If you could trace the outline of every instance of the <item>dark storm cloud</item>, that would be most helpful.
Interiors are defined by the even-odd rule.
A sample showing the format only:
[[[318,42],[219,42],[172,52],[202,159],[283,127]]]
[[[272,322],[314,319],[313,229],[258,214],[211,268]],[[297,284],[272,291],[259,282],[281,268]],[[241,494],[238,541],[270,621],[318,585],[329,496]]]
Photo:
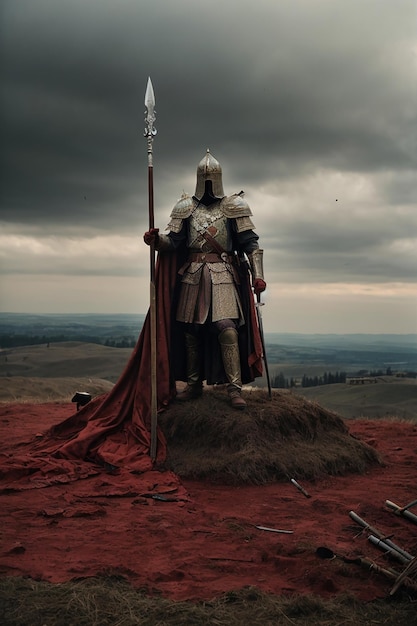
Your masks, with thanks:
[[[171,3],[160,0],[149,2],[91,0],[70,2],[10,0],[3,3],[2,15],[3,89],[3,152],[6,158],[2,186],[2,220],[18,224],[33,223],[52,231],[77,223],[81,230],[111,229],[128,230],[138,223],[137,208],[146,203],[146,143],[143,137],[143,99],[148,73],[152,76],[156,94],[158,134],[154,144],[158,203],[168,211],[208,146],[221,161],[228,176],[226,188],[261,185],[271,179],[295,179],[319,166],[351,171],[412,170],[416,167],[414,132],[417,112],[412,108],[413,86],[411,81],[413,2],[269,2],[262,0],[249,8],[236,1],[202,4],[185,0]]]
[[[226,194],[244,189],[265,254],[268,306],[264,310],[273,330],[376,332],[375,319],[383,333],[415,328],[415,268],[417,264],[416,156],[417,152],[417,41],[415,0],[259,0],[251,4],[236,0],[117,0],[3,0],[0,7],[1,121],[0,306],[17,311],[145,311],[147,304],[149,251],[141,238],[147,224],[147,163],[143,99],[149,74],[155,87],[158,134],[154,142],[155,224],[164,229],[172,206],[183,190],[194,193],[196,167],[208,146],[222,164]]]

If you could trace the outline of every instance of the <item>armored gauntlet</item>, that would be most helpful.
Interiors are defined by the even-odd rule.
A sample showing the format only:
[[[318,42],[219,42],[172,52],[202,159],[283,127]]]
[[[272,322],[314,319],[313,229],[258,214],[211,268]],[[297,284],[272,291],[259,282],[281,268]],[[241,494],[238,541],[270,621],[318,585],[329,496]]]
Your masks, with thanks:
[[[248,255],[252,276],[253,283],[256,279],[260,279],[264,280],[263,263],[263,249],[256,249]]]
[[[263,266],[263,249],[256,249],[248,255],[252,276],[252,283],[254,290],[254,292],[258,295],[266,289],[266,284],[264,279]]]

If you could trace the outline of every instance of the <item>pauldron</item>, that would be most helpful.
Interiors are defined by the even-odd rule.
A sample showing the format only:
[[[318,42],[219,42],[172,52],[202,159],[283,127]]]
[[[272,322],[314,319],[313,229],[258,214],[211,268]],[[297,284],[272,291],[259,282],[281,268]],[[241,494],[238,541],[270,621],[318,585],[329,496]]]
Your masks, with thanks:
[[[168,230],[177,233],[181,231],[183,220],[189,218],[196,204],[195,200],[192,197],[185,193],[183,193],[181,197],[175,205],[172,211],[170,216],[170,220],[166,228]]]
[[[243,191],[238,194],[234,194],[230,196],[223,198],[220,204],[223,214],[228,218],[235,219],[237,230],[240,233],[249,230],[253,230],[255,227],[251,219],[252,215],[251,209],[246,201],[243,197]]]
[[[242,192],[235,194],[223,198],[220,202],[220,209],[223,215],[227,218],[234,219],[236,223],[238,233],[250,230],[255,228],[251,218],[252,214],[250,207],[243,197]],[[166,230],[178,233],[181,231],[183,220],[189,218],[197,205],[197,201],[189,195],[184,193],[173,208]]]

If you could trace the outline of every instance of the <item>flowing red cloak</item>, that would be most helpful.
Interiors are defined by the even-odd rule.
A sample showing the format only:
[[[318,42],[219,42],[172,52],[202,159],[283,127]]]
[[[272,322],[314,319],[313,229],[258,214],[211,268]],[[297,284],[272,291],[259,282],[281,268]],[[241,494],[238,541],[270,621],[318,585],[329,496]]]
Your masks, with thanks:
[[[33,464],[34,459],[40,459],[54,472],[67,468],[69,480],[74,479],[77,473],[90,474],[78,461],[88,461],[111,470],[117,468],[141,473],[154,468],[149,454],[151,423],[151,373],[150,314],[148,310],[140,336],[125,369],[111,391],[105,395],[97,397],[79,411],[54,427],[30,448],[31,463],[21,459],[27,467],[32,464],[32,469],[39,469],[38,463]],[[158,412],[165,410],[176,394],[175,378],[182,380],[173,366],[178,350],[178,345],[171,341],[171,336],[178,335],[177,331],[171,335],[175,294],[177,279],[177,265],[181,262],[180,255],[159,253],[157,261],[155,277],[157,332],[157,400]],[[262,350],[253,299],[250,290],[249,276],[246,271],[246,299],[249,305],[246,327],[251,329],[251,333],[245,332],[244,339],[246,353],[245,380],[251,380],[262,375]],[[158,427],[156,466],[166,459],[166,439]],[[16,468],[19,461],[15,456],[14,463]],[[73,463],[64,463],[65,459]]]
[[[144,324],[136,345],[126,366],[120,377],[110,392],[95,399],[69,418],[54,427],[50,432],[51,440],[60,440],[59,446],[53,451],[54,456],[71,459],[86,459],[97,463],[118,466],[141,472],[152,469],[152,462],[149,455],[151,422],[151,354],[150,331],[150,311],[148,311]],[[157,329],[157,401],[158,411],[163,410],[176,395],[175,382],[172,378],[170,370],[171,298],[176,280],[176,266],[164,255],[158,255],[155,277]],[[166,458],[166,443],[164,435],[158,427],[157,464]]]

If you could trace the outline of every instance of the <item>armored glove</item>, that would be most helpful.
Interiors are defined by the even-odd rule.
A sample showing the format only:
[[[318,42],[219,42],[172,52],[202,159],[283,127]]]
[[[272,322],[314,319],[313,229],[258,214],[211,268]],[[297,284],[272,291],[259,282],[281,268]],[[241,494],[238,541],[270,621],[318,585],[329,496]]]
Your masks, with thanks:
[[[257,248],[253,252],[248,255],[248,258],[252,275],[252,283],[255,294],[258,295],[266,289],[266,282],[264,281],[263,262],[263,250]]]
[[[158,242],[159,238],[159,229],[157,228],[153,228],[145,232],[143,237],[144,241],[147,245],[151,245],[152,243],[156,246]]]
[[[253,284],[253,288],[256,295],[258,295],[266,289],[266,283],[264,280],[260,278],[256,278]]]

